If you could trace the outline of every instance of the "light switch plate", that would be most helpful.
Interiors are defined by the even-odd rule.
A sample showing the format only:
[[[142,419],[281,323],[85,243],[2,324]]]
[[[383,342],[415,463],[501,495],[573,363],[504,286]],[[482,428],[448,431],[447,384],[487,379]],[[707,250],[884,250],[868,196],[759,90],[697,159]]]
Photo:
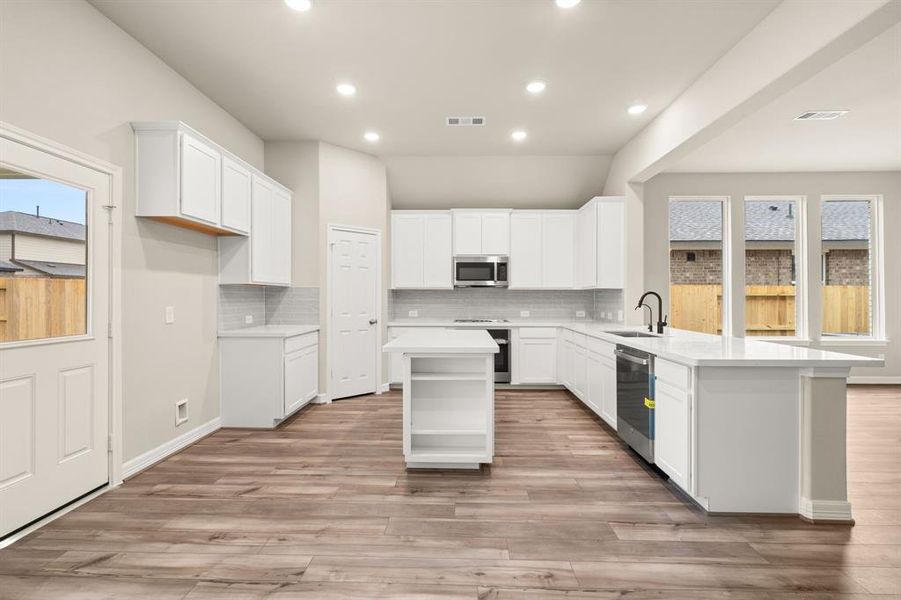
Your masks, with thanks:
[[[525,318],[530,317],[530,311],[526,310],[521,310],[519,314],[520,317]]]
[[[244,320],[245,324],[252,324],[253,322],[253,315],[245,315]]]
[[[175,321],[175,311],[174,306],[166,306],[165,309],[165,324],[173,324]]]
[[[579,318],[583,318],[586,316],[586,312],[583,310],[577,310],[576,313],[576,317]]]
[[[409,310],[408,313],[408,317],[413,318],[419,317],[418,316],[418,310]]]

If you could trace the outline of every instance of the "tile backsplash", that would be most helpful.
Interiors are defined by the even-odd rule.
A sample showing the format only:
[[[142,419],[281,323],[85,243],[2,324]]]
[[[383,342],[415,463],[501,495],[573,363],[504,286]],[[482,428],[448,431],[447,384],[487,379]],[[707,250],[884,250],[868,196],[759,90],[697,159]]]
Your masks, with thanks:
[[[319,287],[294,287],[290,288],[276,287],[267,287],[265,295],[266,320],[267,324],[317,324],[319,320]]]
[[[301,325],[319,323],[319,287],[301,287],[293,288],[235,285],[219,286],[219,328],[224,329],[232,329],[271,324],[296,324]],[[253,322],[249,324],[244,321],[247,314],[253,316]]]
[[[491,288],[462,288],[451,290],[391,290],[389,302],[389,314],[391,319],[407,319],[411,310],[418,312],[418,319],[490,318],[564,320],[576,319],[577,311],[584,311],[586,320],[601,319],[600,312],[612,313],[612,320],[616,321],[622,306],[622,290],[515,290]],[[521,311],[529,311],[529,317],[521,317]]]

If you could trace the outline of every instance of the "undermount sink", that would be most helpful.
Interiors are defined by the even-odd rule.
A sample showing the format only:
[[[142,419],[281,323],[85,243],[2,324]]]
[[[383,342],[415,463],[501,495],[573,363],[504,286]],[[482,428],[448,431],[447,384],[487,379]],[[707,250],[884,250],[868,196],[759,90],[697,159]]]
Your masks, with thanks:
[[[656,334],[647,332],[637,331],[607,331],[603,333],[605,333],[614,335],[622,337],[660,337]]]

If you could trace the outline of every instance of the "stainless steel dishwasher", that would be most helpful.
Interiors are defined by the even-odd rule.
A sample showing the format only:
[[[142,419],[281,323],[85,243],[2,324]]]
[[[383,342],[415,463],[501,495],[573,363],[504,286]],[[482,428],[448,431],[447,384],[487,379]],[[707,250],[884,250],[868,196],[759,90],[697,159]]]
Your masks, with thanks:
[[[654,464],[654,356],[650,354],[622,345],[617,345],[615,350],[617,379],[617,432],[620,438],[631,447],[649,463]]]

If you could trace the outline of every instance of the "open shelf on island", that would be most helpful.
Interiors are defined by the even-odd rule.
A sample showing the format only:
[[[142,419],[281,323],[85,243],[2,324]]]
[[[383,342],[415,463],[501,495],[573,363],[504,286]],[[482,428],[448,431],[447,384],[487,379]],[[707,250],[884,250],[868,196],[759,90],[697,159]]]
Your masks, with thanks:
[[[485,372],[461,372],[457,373],[453,372],[413,372],[411,375],[411,381],[476,381],[485,382]]]

